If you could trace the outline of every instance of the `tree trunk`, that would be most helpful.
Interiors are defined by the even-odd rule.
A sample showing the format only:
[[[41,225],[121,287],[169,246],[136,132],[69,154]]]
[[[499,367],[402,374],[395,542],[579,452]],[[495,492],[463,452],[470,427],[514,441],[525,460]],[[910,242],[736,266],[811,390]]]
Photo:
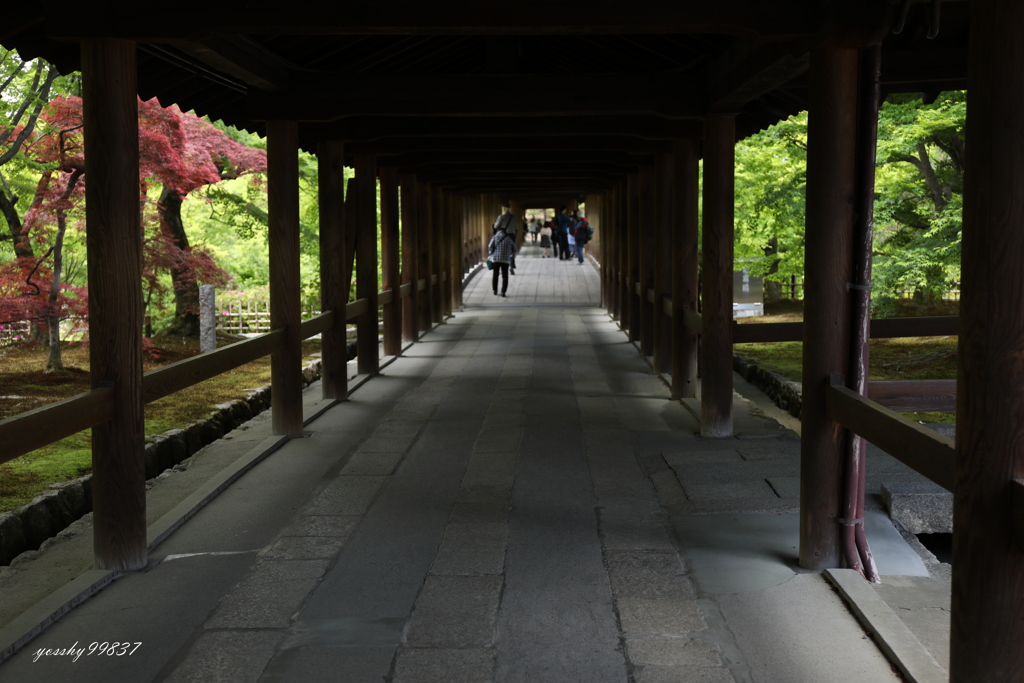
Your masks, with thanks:
[[[778,271],[780,260],[777,256],[778,252],[778,241],[777,237],[773,237],[768,241],[768,245],[764,250],[766,256],[776,256],[773,260],[770,268],[764,279],[764,303],[775,303],[782,299],[782,284],[773,278]]]
[[[172,336],[198,336],[200,328],[199,319],[199,288],[193,271],[189,268],[171,268],[175,302],[175,320],[162,333]],[[190,248],[181,216],[182,197],[176,192],[164,186],[158,204],[162,223],[172,237],[176,246],[183,251]]]
[[[49,355],[45,372],[64,371],[60,343],[60,325],[59,296],[62,284],[63,250],[63,244],[67,226],[66,211],[60,207],[57,211],[58,229],[54,243],[51,287],[48,298],[47,315],[49,346]],[[84,171],[80,169],[75,169],[69,178],[66,188],[61,197],[61,202],[66,201],[73,192]]]

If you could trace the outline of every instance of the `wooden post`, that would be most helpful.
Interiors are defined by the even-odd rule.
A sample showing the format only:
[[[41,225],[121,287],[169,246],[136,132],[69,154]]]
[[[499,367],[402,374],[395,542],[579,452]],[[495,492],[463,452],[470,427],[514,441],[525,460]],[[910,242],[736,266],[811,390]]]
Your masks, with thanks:
[[[625,328],[627,318],[628,296],[625,285],[628,278],[628,230],[626,181],[617,184],[616,189],[615,215],[616,219],[616,280],[615,285],[616,289],[615,298],[616,316],[621,327]]]
[[[671,371],[672,359],[672,342],[673,338],[672,319],[665,313],[664,300],[672,294],[672,244],[674,228],[673,209],[673,170],[672,155],[667,153],[659,153],[656,158],[653,177],[654,183],[654,220],[651,225],[653,272],[653,286],[655,293],[655,302],[653,306],[653,368],[655,373],[666,373]]]
[[[321,141],[318,146],[320,248],[321,310],[325,312],[331,310],[335,312],[334,326],[323,333],[321,338],[322,394],[324,399],[346,400],[347,396],[347,349],[345,311],[348,293],[343,283],[342,264],[345,252],[344,195],[344,144],[339,141]]]
[[[641,299],[636,293],[636,285],[640,279],[640,232],[639,209],[640,202],[639,185],[639,174],[633,173],[628,176],[627,219],[628,247],[627,253],[628,265],[626,287],[627,299],[626,313],[630,341],[637,341],[640,337],[640,309]]]
[[[136,42],[122,39],[86,38],[81,43],[85,154],[89,161],[89,179],[86,190],[91,388],[114,387],[114,418],[92,428],[94,554],[97,568],[126,571],[144,568],[147,558],[142,371],[142,339],[143,311],[141,281],[142,246],[139,219],[139,163],[136,62]]]
[[[703,437],[718,438],[731,437],[733,432],[732,397],[732,325],[734,225],[734,170],[735,114],[709,114],[705,119],[704,133],[703,272],[704,278],[702,320],[703,345],[701,399],[701,433]]]
[[[400,252],[398,168],[386,167],[380,169],[381,233],[381,252],[383,281],[381,290],[392,290],[392,301],[383,307],[383,319],[384,355],[400,356],[402,347],[402,303],[400,299],[400,269],[399,256]]]
[[[420,278],[426,280],[426,287],[422,294],[423,303],[421,328],[424,332],[432,329],[436,318],[435,309],[434,286],[430,283],[435,272],[435,265],[433,243],[432,198],[432,191],[429,183],[425,182],[420,184],[418,199],[421,254],[421,265]]]
[[[419,276],[419,256],[417,210],[417,183],[414,175],[404,173],[400,178],[401,204],[402,275],[402,283],[411,283],[410,295],[402,301],[403,321],[403,337],[405,341],[414,342],[419,338],[419,324],[420,294],[417,287]]]
[[[444,239],[442,204],[442,192],[440,186],[432,186],[430,191],[431,197],[430,210],[431,234],[432,272],[438,280],[431,290],[433,322],[438,324],[443,323],[447,312],[445,306],[443,274],[446,267],[446,260],[443,247]]]
[[[367,311],[357,319],[357,361],[359,373],[373,375],[379,373],[378,276],[376,174],[375,157],[363,154],[355,156],[356,202],[356,299],[367,299]]]
[[[273,432],[291,437],[301,437],[303,433],[300,324],[301,320],[299,218],[298,127],[296,121],[267,121],[268,197],[268,235],[270,282],[270,323],[272,329],[285,328],[285,346],[271,355],[271,393]]]
[[[830,375],[844,375],[849,367],[850,299],[846,288],[852,276],[855,219],[858,68],[858,49],[827,47],[811,52],[809,109],[805,271],[802,433],[801,442],[801,519],[800,566],[816,570],[840,566],[839,528],[835,520],[840,510],[846,432],[825,414],[825,398]]]
[[[1024,208],[1020,200],[1020,171],[1024,171],[1024,85],[1019,76],[1023,64],[1018,31],[1024,23],[1024,5],[1013,0],[973,0],[970,7],[969,104],[967,127],[967,153],[963,219],[960,327],[958,362],[957,449],[954,510],[952,612],[950,681],[1017,681],[1024,673],[1024,525],[1014,527],[1013,520],[1024,521],[1024,497],[1014,494],[1014,479],[1024,479],[1024,362],[1020,350],[1024,344],[1024,322],[1019,314],[1024,304]]]
[[[697,140],[692,138],[680,138],[673,141],[673,159],[675,170],[672,186],[673,200],[672,259],[674,271],[672,277],[673,334],[671,395],[674,399],[696,397],[697,373],[697,333],[687,326],[684,317],[687,311],[697,312],[699,216],[699,160]]]

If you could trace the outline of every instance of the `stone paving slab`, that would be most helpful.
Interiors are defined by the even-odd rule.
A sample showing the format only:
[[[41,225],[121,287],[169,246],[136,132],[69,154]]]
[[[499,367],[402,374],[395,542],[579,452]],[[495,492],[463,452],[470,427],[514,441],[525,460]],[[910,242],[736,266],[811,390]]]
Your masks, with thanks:
[[[497,576],[431,576],[427,578],[413,612],[406,641],[411,647],[438,647],[461,648],[485,647],[491,644],[495,620],[502,589],[503,577]]]

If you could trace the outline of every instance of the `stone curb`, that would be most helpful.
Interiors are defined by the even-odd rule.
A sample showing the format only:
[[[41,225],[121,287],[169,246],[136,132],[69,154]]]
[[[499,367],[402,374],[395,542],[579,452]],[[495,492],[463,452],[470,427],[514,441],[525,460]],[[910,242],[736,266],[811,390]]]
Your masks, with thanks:
[[[795,417],[799,419],[802,406],[802,384],[792,381],[777,373],[759,367],[755,359],[737,354],[733,354],[734,370],[752,384],[756,386],[772,399],[778,406]]]
[[[877,644],[888,659],[896,665],[910,683],[948,683],[948,674],[900,619],[868,583],[853,569],[825,569],[823,575],[839,592],[864,627],[871,632]]]
[[[91,474],[74,480],[54,485],[27,504],[10,512],[0,513],[0,566],[9,565],[13,559],[23,552],[37,549],[46,541],[92,510]],[[270,407],[271,388],[269,384],[250,392],[245,399],[237,399],[217,406],[207,419],[192,423],[181,429],[172,429],[162,434],[146,436],[145,455],[145,477],[149,480],[174,467],[235,428],[256,416]],[[320,378],[321,361],[317,360],[302,368],[303,386],[308,386]]]

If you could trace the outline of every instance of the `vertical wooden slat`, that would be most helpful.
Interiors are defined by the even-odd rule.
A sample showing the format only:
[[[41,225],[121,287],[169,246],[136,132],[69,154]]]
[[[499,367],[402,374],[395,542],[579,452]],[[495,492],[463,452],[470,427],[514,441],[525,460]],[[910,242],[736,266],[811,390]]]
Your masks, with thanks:
[[[384,354],[391,356],[400,355],[402,347],[402,304],[399,291],[400,283],[400,241],[399,222],[398,169],[394,167],[381,167],[380,174],[381,227],[382,290],[392,290],[392,301],[383,306],[383,335]]]
[[[378,275],[376,165],[374,155],[355,155],[356,205],[356,290],[358,299],[367,299],[368,309],[357,321],[357,362],[359,374],[374,374],[379,373]]]
[[[673,398],[692,398],[696,396],[697,373],[697,333],[685,325],[684,311],[697,311],[699,216],[699,159],[696,138],[680,138],[673,141],[673,161],[675,169],[672,185],[673,199],[673,223],[672,252],[673,274],[672,278],[673,338],[671,394]]]
[[[820,48],[811,53],[806,226],[802,432],[801,445],[801,525],[800,564],[809,570],[840,566],[839,530],[834,518],[839,514],[846,432],[825,414],[825,400],[830,375],[844,375],[849,367],[850,299],[846,287],[852,276],[855,216],[858,53],[856,48]]]
[[[673,187],[672,178],[674,170],[671,153],[659,153],[656,157],[653,179],[654,183],[654,219],[651,226],[652,246],[653,276],[652,281],[655,294],[655,303],[653,307],[653,368],[656,373],[667,373],[671,371],[672,359],[672,341],[673,337],[672,320],[665,312],[663,302],[664,298],[670,296],[672,291],[672,245],[674,221],[673,216]]]
[[[301,322],[298,157],[298,127],[295,121],[268,121],[267,126],[268,189],[268,234],[270,285],[270,322],[272,328],[285,327],[285,345],[271,356],[272,387],[271,392],[272,420],[275,433],[299,438],[303,435],[301,361],[301,338],[299,326]]]
[[[410,294],[402,301],[403,339],[409,342],[417,341],[419,334],[419,314],[420,294],[416,285],[419,278],[419,267],[420,263],[418,238],[419,234],[417,215],[417,183],[414,175],[404,173],[400,178],[401,202],[402,277],[402,283],[412,283]]]
[[[442,278],[446,267],[447,260],[444,247],[446,241],[444,233],[443,212],[443,194],[440,186],[434,185],[431,189],[431,241],[433,272],[437,277],[437,282],[432,291],[432,311],[434,323],[442,323],[448,312],[446,308],[445,285]]]
[[[703,278],[702,335],[703,341],[701,398],[701,436],[716,438],[729,437],[733,431],[732,398],[732,326],[734,227],[734,174],[735,114],[709,114],[704,121]]]
[[[322,393],[324,399],[343,400],[347,398],[347,349],[345,311],[348,293],[343,283],[342,266],[345,251],[344,196],[344,143],[339,141],[321,141],[318,146],[320,249],[321,311],[335,310],[334,326],[321,335]]]
[[[92,428],[94,547],[96,567],[104,569],[131,570],[143,568],[147,563],[146,538],[142,356],[141,230],[139,223],[139,157],[135,41],[89,37],[81,42],[85,152],[89,165],[86,190],[91,388],[113,386],[115,417]]]
[[[1024,478],[1024,335],[1024,213],[1019,183],[1024,169],[1024,61],[1019,34],[1024,22],[1024,4],[1014,0],[972,0],[970,10],[969,95],[961,268],[961,291],[953,548],[951,682],[1020,680],[1024,673],[1024,537],[1012,521],[1022,517],[1020,498],[1013,495],[1015,478]]]

